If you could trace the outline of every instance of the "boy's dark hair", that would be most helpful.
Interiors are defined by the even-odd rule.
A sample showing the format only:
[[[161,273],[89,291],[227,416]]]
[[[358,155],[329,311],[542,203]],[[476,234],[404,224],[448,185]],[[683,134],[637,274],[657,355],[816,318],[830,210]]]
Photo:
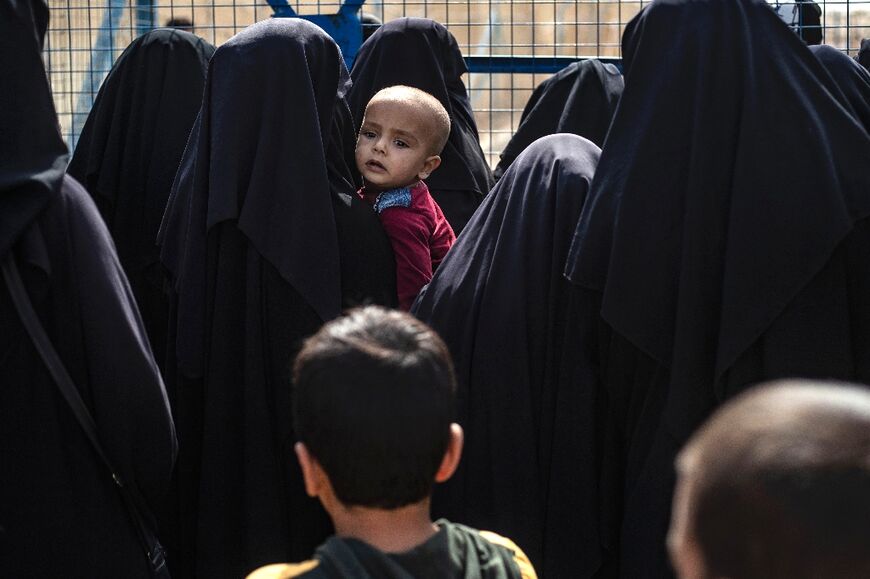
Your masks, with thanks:
[[[326,472],[338,499],[345,505],[392,509],[418,502],[431,494],[435,475],[447,450],[454,413],[455,381],[451,359],[444,343],[432,329],[406,313],[369,306],[352,310],[345,316],[328,323],[305,343],[294,364],[294,410],[296,435]]]
[[[699,546],[708,577],[729,577],[747,579],[836,577],[845,579],[870,577],[870,393],[864,388],[794,380],[756,389],[727,404],[695,435],[678,458],[678,468],[688,487],[689,532]]]

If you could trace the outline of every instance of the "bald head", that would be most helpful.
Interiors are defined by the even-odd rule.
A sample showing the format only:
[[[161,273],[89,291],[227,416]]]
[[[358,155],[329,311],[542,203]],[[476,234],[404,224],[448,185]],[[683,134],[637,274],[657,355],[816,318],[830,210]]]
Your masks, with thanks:
[[[424,138],[426,139],[430,154],[439,155],[443,149],[449,137],[451,126],[449,115],[443,105],[435,97],[417,88],[401,85],[396,85],[379,90],[371,99],[367,105],[366,112],[375,104],[384,104],[389,106],[402,108],[418,122],[424,129]]]
[[[674,508],[674,517],[669,540],[675,563],[684,579],[719,577],[742,579],[770,577],[808,578],[819,577],[870,577],[870,417],[870,392],[866,387],[807,381],[783,381],[759,387],[727,403],[693,436],[676,461],[679,479]]]

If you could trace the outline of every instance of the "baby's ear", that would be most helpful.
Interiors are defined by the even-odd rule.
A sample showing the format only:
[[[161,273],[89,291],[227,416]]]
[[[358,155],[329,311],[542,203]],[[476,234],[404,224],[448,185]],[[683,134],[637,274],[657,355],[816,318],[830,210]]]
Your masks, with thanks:
[[[428,178],[431,173],[440,166],[441,162],[440,156],[436,155],[435,156],[431,156],[426,159],[421,170],[417,175],[419,179],[424,179]]]

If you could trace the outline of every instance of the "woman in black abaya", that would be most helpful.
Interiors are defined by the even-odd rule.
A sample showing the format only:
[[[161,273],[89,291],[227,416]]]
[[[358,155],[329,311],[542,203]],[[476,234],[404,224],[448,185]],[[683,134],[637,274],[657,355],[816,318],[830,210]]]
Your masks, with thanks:
[[[546,135],[558,133],[572,133],[588,139],[600,147],[603,143],[624,86],[623,78],[615,66],[592,59],[573,63],[541,83],[533,92],[523,111],[518,128],[500,156],[500,160],[493,174],[497,180],[522,151],[535,140]]]
[[[406,85],[420,89],[435,96],[449,113],[452,125],[449,139],[441,155],[441,165],[426,181],[430,190],[457,236],[493,185],[493,177],[480,145],[478,132],[465,86],[460,77],[468,70],[454,36],[443,26],[432,20],[420,18],[400,18],[384,24],[363,44],[356,56],[352,71],[353,85],[348,96],[355,122],[359,124],[369,100],[381,89],[393,85]]]
[[[355,194],[346,160],[353,150],[353,130],[344,96],[350,82],[338,46],[317,26],[298,19],[275,19],[251,25],[219,48],[210,62],[202,108],[181,163],[161,231],[161,259],[170,273],[175,293],[171,325],[175,345],[169,371],[176,386],[180,444],[179,479],[184,542],[181,546],[183,574],[212,577],[238,577],[266,563],[307,558],[329,531],[328,520],[318,504],[306,496],[293,451],[289,372],[291,361],[302,340],[345,307],[368,301],[392,306],[396,302],[392,251],[375,214]]]
[[[485,200],[414,305],[412,312],[439,332],[453,354],[458,380],[459,420],[466,432],[463,463],[454,478],[436,493],[435,508],[440,514],[511,537],[530,557],[539,574],[551,577],[571,577],[593,562],[579,551],[583,543],[597,539],[582,522],[598,508],[572,489],[588,485],[584,470],[592,445],[595,400],[583,398],[577,386],[583,379],[573,361],[577,347],[572,321],[576,313],[571,284],[562,275],[572,236],[600,155],[598,147],[579,136],[562,134],[541,138],[522,153]]]
[[[24,289],[48,337],[93,418],[103,448],[127,486],[152,508],[168,487],[174,459],[175,438],[166,395],[132,295],[105,225],[84,189],[64,172],[68,156],[60,134],[41,54],[48,23],[48,7],[40,0],[0,0],[0,153],[0,262],[11,258],[20,273]],[[109,470],[101,462],[33,344],[4,280],[0,275],[0,498],[0,568],[5,577],[153,577],[145,552]]]
[[[211,44],[187,32],[175,29],[157,29],[136,38],[118,59],[101,87],[84,127],[68,170],[89,191],[112,235],[138,304],[158,363],[164,364],[168,309],[156,238],[171,186],[190,131],[200,106],[207,64],[215,49]]]
[[[870,139],[849,110],[830,75],[802,42],[761,0],[656,0],[628,24],[623,39],[626,84],[566,266],[566,273],[599,316],[583,321],[579,331],[588,337],[577,356],[598,373],[598,385],[608,402],[608,434],[617,446],[606,454],[602,472],[619,473],[622,499],[605,505],[601,527],[614,530],[604,543],[618,549],[621,577],[662,578],[671,574],[664,548],[674,476],[673,459],[680,446],[717,405],[756,382],[781,377],[822,377],[870,382]]]
[[[857,118],[866,130],[870,131],[870,73],[854,60],[835,48],[827,45],[810,46],[811,51],[822,63],[834,79]]]

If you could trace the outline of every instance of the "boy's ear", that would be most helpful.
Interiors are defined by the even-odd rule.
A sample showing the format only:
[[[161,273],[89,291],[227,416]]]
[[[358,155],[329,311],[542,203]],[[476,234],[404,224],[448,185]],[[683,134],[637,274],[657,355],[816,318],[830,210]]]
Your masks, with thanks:
[[[417,176],[420,179],[424,179],[428,178],[431,173],[440,166],[441,162],[440,156],[436,155],[427,158],[424,162],[423,166]]]
[[[325,474],[317,461],[310,453],[304,443],[298,442],[294,445],[294,449],[303,474],[306,492],[310,497],[315,498],[321,494],[323,485],[323,481]]]
[[[450,426],[450,438],[441,464],[435,476],[435,482],[440,483],[447,481],[454,473],[458,467],[461,457],[464,440],[464,433],[460,425],[453,422]]]

